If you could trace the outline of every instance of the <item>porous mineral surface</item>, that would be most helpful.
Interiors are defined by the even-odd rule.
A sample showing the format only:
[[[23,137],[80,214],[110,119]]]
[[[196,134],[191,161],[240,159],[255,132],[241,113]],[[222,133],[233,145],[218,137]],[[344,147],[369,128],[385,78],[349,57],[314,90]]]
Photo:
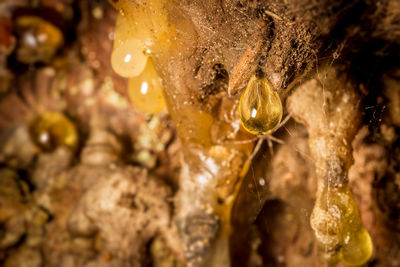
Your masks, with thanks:
[[[110,63],[117,12],[107,1],[83,0],[2,0],[0,4],[0,265],[9,266],[252,266],[326,266],[320,249],[322,232],[313,222],[312,215],[321,194],[318,182],[324,179],[334,186],[345,183],[351,191],[363,225],[370,235],[375,250],[366,266],[400,266],[400,152],[399,148],[400,118],[400,3],[396,0],[366,1],[207,1],[149,1],[148,6],[164,4],[157,12],[169,20],[166,29],[177,31],[159,38],[154,50],[154,65],[163,82],[168,110],[152,115],[144,114],[134,107],[128,92],[128,81],[115,73]],[[283,101],[284,117],[291,116],[287,123],[265,138],[249,134],[241,127],[237,110],[240,94],[253,74],[263,74]],[[54,113],[65,130],[61,133],[37,124],[38,119],[45,117]],[[333,238],[323,245],[333,256],[344,245]],[[143,1],[126,1],[133,6],[148,3]],[[332,172],[325,174],[327,161]],[[44,130],[35,135],[31,129]]]

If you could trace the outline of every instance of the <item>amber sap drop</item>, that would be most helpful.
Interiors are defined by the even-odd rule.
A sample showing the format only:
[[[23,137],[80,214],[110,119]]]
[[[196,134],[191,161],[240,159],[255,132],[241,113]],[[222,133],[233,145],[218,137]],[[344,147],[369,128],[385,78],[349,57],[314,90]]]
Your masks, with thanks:
[[[53,57],[64,42],[64,38],[62,32],[54,25],[36,16],[22,16],[17,19],[16,24],[17,31],[19,31],[21,35],[18,41],[19,42],[19,46],[17,50],[17,59],[27,64],[39,61],[48,62]]]
[[[146,113],[156,113],[161,111],[166,108],[166,104],[163,95],[163,89],[161,79],[158,74],[154,67],[152,60],[149,57],[146,67],[143,72],[139,76],[131,78],[129,81],[128,90],[130,100],[135,107],[139,110]]]
[[[112,67],[116,73],[123,77],[127,77],[128,78],[138,76],[144,69],[146,65],[147,61],[147,56],[145,52],[145,46],[143,38],[135,30],[134,22],[130,21],[120,14],[119,13],[117,20],[115,30],[114,41],[114,45],[111,57],[111,63]]]
[[[241,121],[244,128],[251,133],[261,135],[267,134],[273,131],[280,123],[282,116],[282,104],[278,93],[273,90],[272,86],[266,78],[258,78],[254,75],[250,80],[246,88],[241,95],[239,106],[239,112]]]
[[[43,150],[48,151],[53,150],[59,146],[64,145],[74,148],[77,146],[78,140],[78,136],[77,131],[75,126],[67,117],[60,113],[56,112],[47,112],[35,119],[30,126],[29,132],[33,142]]]
[[[358,229],[348,234],[344,239],[342,246],[342,253],[341,257],[344,264],[348,266],[359,266],[367,262],[371,256],[373,251],[373,246],[371,238],[369,234],[363,226]]]

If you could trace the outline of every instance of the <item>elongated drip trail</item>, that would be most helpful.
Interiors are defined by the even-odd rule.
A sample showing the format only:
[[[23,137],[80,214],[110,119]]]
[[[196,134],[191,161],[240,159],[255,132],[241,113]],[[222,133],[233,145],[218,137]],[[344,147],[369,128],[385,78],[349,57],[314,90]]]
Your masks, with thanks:
[[[112,59],[114,70],[122,76],[129,78],[129,98],[136,108],[146,112],[157,112],[167,105],[169,113],[176,126],[179,138],[183,144],[179,188],[175,201],[175,216],[174,221],[178,229],[182,243],[182,249],[187,266],[230,266],[229,240],[230,236],[230,218],[231,208],[236,195],[237,188],[245,172],[245,163],[252,150],[252,144],[241,142],[245,140],[251,140],[252,137],[240,129],[240,122],[238,117],[228,119],[222,114],[228,114],[235,109],[235,101],[227,98],[220,98],[210,107],[202,104],[197,94],[201,91],[188,87],[186,77],[179,75],[184,71],[174,67],[190,56],[196,47],[197,33],[189,19],[166,0],[142,1],[119,0],[118,2],[109,1],[120,12],[115,31],[114,49]]]
[[[333,67],[328,67],[320,71],[320,77],[327,77],[322,81],[314,78],[299,86],[287,100],[287,106],[290,113],[296,120],[306,125],[309,133],[309,144],[311,153],[315,162],[318,181],[318,187],[315,205],[311,217],[310,222],[320,246],[320,254],[323,261],[332,266],[341,261],[348,266],[358,266],[364,264],[372,256],[373,246],[371,238],[362,223],[359,209],[350,189],[348,178],[348,171],[352,162],[352,150],[351,143],[359,127],[361,121],[359,109],[359,97],[356,92],[356,85],[344,73]]]

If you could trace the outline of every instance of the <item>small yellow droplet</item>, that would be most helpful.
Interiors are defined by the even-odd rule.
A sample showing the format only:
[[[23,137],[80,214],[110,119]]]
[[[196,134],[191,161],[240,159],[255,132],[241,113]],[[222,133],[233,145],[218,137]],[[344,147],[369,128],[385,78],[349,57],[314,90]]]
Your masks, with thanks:
[[[31,138],[35,144],[45,151],[50,151],[61,145],[65,145],[74,148],[77,146],[78,140],[78,136],[77,131],[75,126],[67,117],[60,113],[56,112],[48,112],[43,114],[34,120],[30,126],[29,130]]]
[[[371,256],[373,251],[373,244],[371,238],[369,234],[364,227],[361,227],[355,231],[351,229],[352,231],[344,238],[344,242],[342,243],[341,258],[344,264],[348,266],[358,266],[366,263]]]
[[[56,26],[37,16],[22,16],[17,19],[16,24],[16,30],[19,37],[17,50],[16,53],[18,60],[28,64],[38,62],[48,62],[53,58],[64,42],[64,38],[62,32]]]
[[[245,129],[251,133],[261,135],[267,134],[274,130],[279,124],[281,120],[283,111],[281,101],[278,93],[274,91],[269,81],[265,78],[258,78],[254,75],[250,80],[247,86],[241,96],[239,106],[239,113],[242,124]]]
[[[154,67],[153,63],[151,58],[149,58],[145,69],[139,76],[129,79],[128,92],[130,100],[135,107],[139,110],[146,113],[156,113],[161,111],[166,108],[166,104],[163,96],[163,92],[162,81]]]
[[[144,43],[146,39],[145,37],[138,35],[138,32],[133,30],[134,28],[134,23],[130,21],[126,18],[123,15],[119,14],[117,20],[115,30],[114,41],[114,45],[111,57],[111,65],[115,72],[122,76],[127,78],[134,77],[140,75],[144,69],[146,65],[148,56],[144,52],[146,48]]]

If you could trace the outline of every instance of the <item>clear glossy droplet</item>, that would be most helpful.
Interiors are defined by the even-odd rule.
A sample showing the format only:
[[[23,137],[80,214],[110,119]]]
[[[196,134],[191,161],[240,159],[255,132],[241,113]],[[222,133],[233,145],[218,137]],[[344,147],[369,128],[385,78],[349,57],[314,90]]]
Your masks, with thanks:
[[[143,72],[139,76],[131,78],[129,81],[128,90],[130,100],[135,107],[139,110],[146,113],[156,113],[161,111],[166,108],[166,104],[163,95],[163,89],[161,79],[155,69],[151,58],[149,58],[146,66]]]
[[[274,91],[269,81],[265,78],[257,78],[254,74],[251,78],[241,96],[239,104],[239,114],[243,127],[248,131],[253,134],[263,135],[272,132],[279,124],[281,120],[283,111],[281,101],[278,93]]]

